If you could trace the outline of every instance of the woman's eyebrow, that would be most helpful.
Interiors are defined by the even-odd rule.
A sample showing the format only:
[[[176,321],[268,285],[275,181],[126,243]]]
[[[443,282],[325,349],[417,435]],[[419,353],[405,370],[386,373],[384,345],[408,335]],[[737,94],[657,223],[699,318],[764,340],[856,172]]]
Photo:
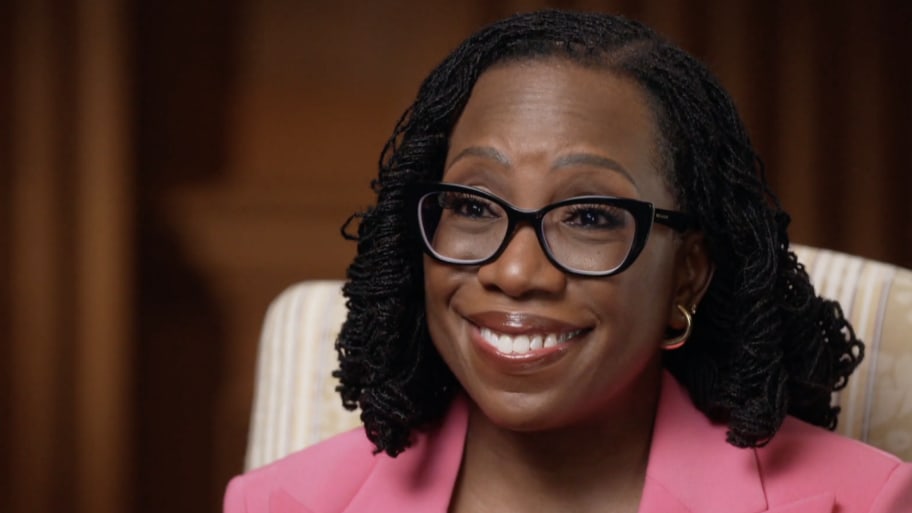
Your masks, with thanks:
[[[631,174],[618,162],[609,158],[587,153],[573,153],[562,156],[555,160],[552,169],[557,169],[564,167],[581,164],[604,168],[617,172],[625,177],[636,187],[637,185]]]
[[[457,154],[446,166],[448,168],[461,159],[469,156],[473,156],[487,158],[495,161],[505,166],[510,166],[511,162],[508,157],[493,147],[483,146],[472,146],[464,149]]]
[[[552,164],[552,169],[582,164],[609,169],[622,175],[636,187],[637,185],[631,174],[618,162],[609,158],[587,153],[571,153],[560,157]],[[474,156],[493,160],[505,166],[513,165],[508,157],[493,147],[485,146],[470,146],[459,152],[446,166],[447,169],[464,157]]]

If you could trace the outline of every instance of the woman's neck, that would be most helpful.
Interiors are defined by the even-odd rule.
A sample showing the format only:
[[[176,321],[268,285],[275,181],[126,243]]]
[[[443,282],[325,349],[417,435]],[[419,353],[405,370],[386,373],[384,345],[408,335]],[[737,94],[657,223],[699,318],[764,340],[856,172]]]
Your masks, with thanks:
[[[636,511],[643,488],[659,391],[658,379],[645,379],[625,393],[599,416],[578,424],[544,432],[517,432],[495,426],[474,404],[471,410],[463,460],[451,507],[451,512],[518,511]]]

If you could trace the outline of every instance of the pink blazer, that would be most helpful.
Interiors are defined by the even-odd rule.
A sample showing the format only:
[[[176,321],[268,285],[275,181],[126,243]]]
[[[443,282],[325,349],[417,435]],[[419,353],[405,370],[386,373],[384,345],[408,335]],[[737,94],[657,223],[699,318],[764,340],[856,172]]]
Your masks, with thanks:
[[[892,455],[791,418],[787,419],[772,442],[760,449],[738,449],[725,443],[725,426],[711,424],[693,405],[683,388],[666,373],[656,420],[639,513],[912,513],[912,464],[904,463]],[[342,434],[232,480],[226,491],[224,513],[309,513],[446,512],[461,461],[468,414],[466,399],[459,399],[437,429],[417,436],[415,444],[396,458],[372,454],[372,447],[361,429]]]

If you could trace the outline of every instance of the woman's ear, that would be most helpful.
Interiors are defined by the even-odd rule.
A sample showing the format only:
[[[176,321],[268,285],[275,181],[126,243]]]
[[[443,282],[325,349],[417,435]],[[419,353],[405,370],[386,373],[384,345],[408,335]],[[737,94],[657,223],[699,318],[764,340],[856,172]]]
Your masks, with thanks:
[[[677,256],[677,267],[675,271],[675,284],[673,301],[669,308],[669,326],[676,329],[683,329],[686,322],[676,305],[680,305],[692,313],[697,311],[700,302],[703,298],[711,282],[715,267],[709,253],[705,238],[702,232],[691,232],[684,235]]]

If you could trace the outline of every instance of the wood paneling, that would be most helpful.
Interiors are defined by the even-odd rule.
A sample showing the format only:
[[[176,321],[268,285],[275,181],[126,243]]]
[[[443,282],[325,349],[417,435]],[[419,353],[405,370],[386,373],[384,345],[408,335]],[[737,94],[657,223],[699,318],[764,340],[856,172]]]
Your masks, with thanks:
[[[133,210],[132,136],[129,127],[129,95],[126,6],[117,0],[96,0],[74,3],[75,40],[74,115],[72,164],[75,219],[72,225],[74,289],[73,315],[74,319],[74,422],[76,470],[73,480],[76,491],[76,511],[122,511],[127,508],[132,486],[131,431],[134,411],[128,385],[132,377],[132,354],[134,256],[132,250]]]
[[[127,185],[131,174],[126,157],[131,146],[122,129],[125,125],[122,46],[123,25],[113,0],[76,4],[35,0],[8,5],[10,59],[3,89],[9,94],[10,116],[4,119],[3,217],[4,260],[3,318],[10,322],[3,328],[6,390],[3,398],[4,474],[10,480],[0,506],[4,511],[123,511],[129,480],[127,387],[130,372],[128,328],[131,324],[130,281],[132,259],[128,254],[130,200]]]
[[[11,218],[11,184],[13,160],[11,156],[12,146],[12,125],[11,112],[13,107],[12,92],[12,79],[0,79],[0,455],[10,455],[12,450],[12,384],[11,297]],[[12,5],[8,2],[0,2],[0,77],[12,77]],[[0,467],[0,498],[0,509],[7,510],[11,509],[12,479],[12,465],[3,463]]]
[[[60,506],[64,497],[73,496],[64,481],[72,454],[67,432],[59,432],[69,418],[68,378],[72,370],[65,364],[72,356],[66,334],[72,326],[67,295],[69,291],[66,263],[57,256],[67,252],[65,239],[66,221],[65,175],[60,165],[69,146],[60,133],[68,120],[58,86],[65,81],[61,37],[63,33],[46,1],[20,4],[13,14],[12,79],[10,88],[13,101],[11,114],[10,183],[8,210],[10,229],[8,242],[10,270],[9,307],[10,375],[9,438],[10,487],[9,506],[11,511],[51,511]]]

